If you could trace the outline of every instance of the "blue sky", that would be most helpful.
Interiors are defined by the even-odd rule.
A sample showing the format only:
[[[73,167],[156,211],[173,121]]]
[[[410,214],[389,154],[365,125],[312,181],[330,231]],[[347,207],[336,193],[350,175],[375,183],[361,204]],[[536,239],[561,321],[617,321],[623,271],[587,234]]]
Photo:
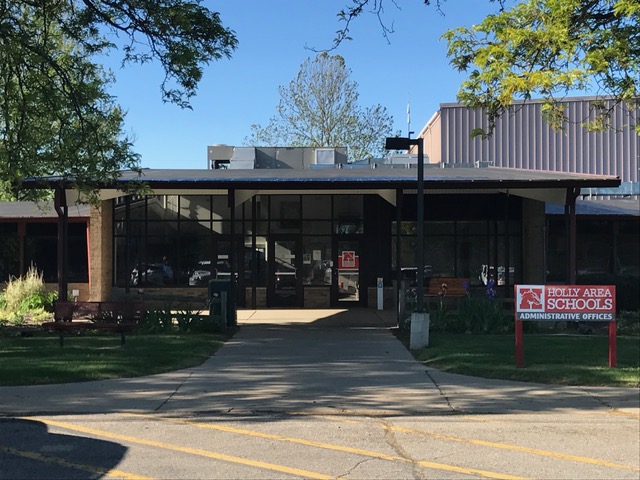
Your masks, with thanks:
[[[287,84],[294,78],[305,59],[316,56],[310,48],[322,49],[330,46],[336,30],[340,27],[336,13],[350,0],[205,0],[202,4],[220,13],[223,23],[236,32],[240,44],[232,58],[214,62],[206,67],[197,95],[192,102],[193,110],[184,110],[174,105],[162,103],[159,85],[164,77],[158,65],[131,66],[121,69],[115,51],[105,64],[114,70],[116,81],[111,90],[126,111],[126,131],[135,138],[134,149],[142,156],[142,166],[149,168],[206,168],[206,146],[216,144],[240,145],[249,134],[251,124],[266,124],[275,111],[279,99],[278,86]],[[400,10],[389,0],[385,0],[385,22],[396,30],[387,42],[375,15],[365,15],[357,20],[350,31],[353,38],[331,53],[342,55],[354,81],[359,84],[360,106],[384,105],[395,120],[395,130],[407,132],[407,101],[411,103],[411,130],[418,132],[443,103],[454,102],[463,76],[452,69],[446,56],[446,43],[438,39],[448,28],[473,25],[498,8],[487,0],[450,0],[444,4],[444,17],[432,6],[424,6],[422,0],[397,0]]]

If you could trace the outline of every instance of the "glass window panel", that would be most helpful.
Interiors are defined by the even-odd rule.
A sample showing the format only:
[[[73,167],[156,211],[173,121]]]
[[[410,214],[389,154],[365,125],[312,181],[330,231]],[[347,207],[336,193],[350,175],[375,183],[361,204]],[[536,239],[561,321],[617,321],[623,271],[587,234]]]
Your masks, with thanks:
[[[114,214],[113,212],[114,221],[123,221],[125,220],[126,212],[126,204],[124,203],[120,203],[120,204],[114,207]]]
[[[165,222],[147,222],[147,234],[150,236],[173,236],[177,235],[178,227],[178,221],[167,221]]]
[[[17,231],[17,223],[0,223],[0,282],[5,282],[12,276],[17,278],[20,274],[20,264],[19,260],[20,254],[20,243]]]
[[[270,224],[270,233],[300,233],[301,222],[299,220],[295,221],[281,220],[272,220]]]
[[[509,250],[510,282],[509,284],[511,285],[522,282],[522,270],[521,237],[511,236],[509,240]]]
[[[364,233],[363,224],[362,220],[354,219],[346,219],[342,218],[336,222],[336,234],[360,234]]]
[[[269,232],[268,228],[270,224],[266,221],[257,221],[256,224],[256,234],[259,235],[267,235]]]
[[[455,231],[455,221],[447,222],[444,221],[440,222],[426,222],[424,230],[425,235],[453,235]]]
[[[146,231],[146,222],[132,221],[130,222],[129,223],[129,234],[132,235],[144,235]]]
[[[332,218],[331,209],[331,195],[302,195],[302,210],[305,219],[325,219],[329,220]]]
[[[622,233],[617,236],[616,263],[616,271],[619,275],[640,276],[640,246],[637,233]],[[624,222],[628,224],[632,222]]]
[[[231,232],[231,222],[229,221],[224,221],[214,220],[212,223],[212,232],[215,234],[230,234]]]
[[[0,234],[13,233],[17,234],[18,228],[18,227],[17,223],[13,222],[8,223],[0,222]]]
[[[269,205],[269,196],[265,195],[257,195],[256,198],[256,219],[264,219],[264,220],[268,219]]]
[[[457,235],[471,235],[486,234],[488,231],[488,226],[486,221],[461,221],[457,223]]]
[[[608,232],[612,231],[611,222],[607,221],[589,220],[583,220],[576,223],[576,229],[579,234],[599,234],[603,232]]]
[[[401,236],[400,251],[400,268],[415,268],[416,262],[416,238],[409,236]],[[392,256],[391,254],[393,268],[396,269],[396,253],[397,237],[393,237],[392,240]]]
[[[619,233],[630,234],[635,233],[637,236],[640,231],[640,223],[637,218],[629,220],[625,220],[619,221],[619,230],[618,228]]]
[[[556,219],[551,218],[548,223],[548,236],[547,245],[548,249],[547,262],[547,281],[554,282],[566,281],[566,269],[567,265],[566,260],[567,259],[564,223],[560,218]]]
[[[178,217],[178,195],[159,195],[157,196],[147,196],[147,216],[148,220],[176,220]]]
[[[425,270],[427,276],[431,272],[431,276],[455,277],[455,237],[451,236],[436,236],[436,237],[425,239]]]
[[[254,258],[255,260],[255,278],[257,287],[262,287],[266,286],[267,271],[266,252],[266,239],[257,239],[255,251],[255,257],[252,248],[251,237],[247,237],[245,240],[244,259],[244,277],[247,285],[251,285],[254,271]]]
[[[331,221],[303,221],[303,229],[302,233],[308,235],[317,234],[321,234],[326,235],[331,233]]]
[[[521,222],[519,221],[509,221],[509,227],[508,227],[510,235],[520,235],[522,231]]]
[[[198,220],[202,221],[211,219],[211,197],[207,195],[202,195],[198,196],[194,195],[187,195],[183,196],[180,196],[180,218],[186,220]]]
[[[210,236],[206,237],[196,237],[185,235],[181,235],[180,240],[180,264],[178,276],[178,283],[181,285],[186,285],[198,287],[208,286],[208,282],[211,278],[212,260],[212,239]]]
[[[483,236],[471,236],[467,237],[458,237],[457,252],[457,277],[464,278],[468,278],[470,285],[476,285],[482,283],[487,279],[486,274],[483,278],[483,266],[489,266],[487,237]]]
[[[225,195],[218,195],[212,196],[213,206],[213,220],[230,220],[231,216],[229,205],[228,206],[229,198]]]
[[[114,240],[114,281],[116,286],[124,287],[126,282],[126,277],[129,273],[127,271],[127,253],[128,251],[126,243],[126,238],[122,237],[116,237]]]
[[[175,236],[146,237],[146,255],[141,255],[140,258],[135,260],[135,265],[132,271],[131,282],[132,286],[146,286],[153,287],[172,286],[176,284],[178,276],[176,271],[177,265],[178,250],[177,246],[179,237]]]
[[[577,275],[584,275],[608,273],[612,272],[611,266],[612,248],[611,234],[609,230],[604,230],[598,233],[586,233],[582,232],[578,233],[576,241],[576,253]],[[608,222],[593,222],[604,224],[601,226],[606,227]]]
[[[294,231],[300,229],[301,212],[300,197],[299,195],[275,195],[270,198],[270,219],[279,223],[278,228],[285,231]]]
[[[26,235],[28,236],[32,235],[39,236],[57,236],[57,222],[53,222],[51,223],[35,223],[26,225]]]
[[[363,195],[334,195],[334,218],[350,218],[361,219],[363,215]]]
[[[401,230],[400,231],[401,235],[416,235],[416,222],[411,222],[403,221],[400,225]],[[397,222],[393,221],[392,224],[392,235],[396,235]]]
[[[304,285],[331,285],[332,271],[331,237],[309,237],[305,236],[303,239],[302,280]]]
[[[211,222],[207,221],[190,221],[186,222],[180,222],[180,231],[182,235],[207,236],[212,234]]]
[[[53,235],[38,235],[25,238],[25,263],[29,265],[34,265],[37,270],[42,273],[45,282],[53,283],[57,281],[57,255],[53,252],[57,252],[57,237]]]
[[[124,235],[126,232],[125,225],[127,224],[123,221],[116,221],[114,225],[114,234],[117,235]]]
[[[130,202],[130,211],[129,215],[131,220],[145,220],[146,216],[146,203],[147,201],[145,196],[140,198],[132,198]]]

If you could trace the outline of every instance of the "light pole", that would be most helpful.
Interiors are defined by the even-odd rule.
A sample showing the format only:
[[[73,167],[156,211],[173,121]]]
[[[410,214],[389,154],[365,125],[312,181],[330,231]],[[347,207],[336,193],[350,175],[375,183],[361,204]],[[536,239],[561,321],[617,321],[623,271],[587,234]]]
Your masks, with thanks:
[[[424,163],[423,140],[419,138],[413,139],[406,137],[387,137],[385,144],[386,150],[409,150],[412,145],[418,146],[417,185],[417,227],[416,232],[417,236],[416,263],[417,270],[416,274],[417,286],[417,297],[416,312],[420,313],[424,312],[424,209]]]

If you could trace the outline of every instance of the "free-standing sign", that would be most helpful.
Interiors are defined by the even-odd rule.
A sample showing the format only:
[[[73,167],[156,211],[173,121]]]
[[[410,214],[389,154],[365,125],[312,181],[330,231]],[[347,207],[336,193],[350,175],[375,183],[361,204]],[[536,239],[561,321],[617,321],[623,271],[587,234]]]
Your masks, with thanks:
[[[616,304],[615,300],[616,294],[615,286],[605,285],[515,285],[515,310],[516,364],[519,369],[523,364],[522,321],[572,321],[576,322],[603,321],[609,321],[609,367],[616,367],[616,327],[615,318]]]
[[[516,320],[553,321],[614,321],[616,308],[615,295],[615,286],[589,285],[515,285],[515,298]]]

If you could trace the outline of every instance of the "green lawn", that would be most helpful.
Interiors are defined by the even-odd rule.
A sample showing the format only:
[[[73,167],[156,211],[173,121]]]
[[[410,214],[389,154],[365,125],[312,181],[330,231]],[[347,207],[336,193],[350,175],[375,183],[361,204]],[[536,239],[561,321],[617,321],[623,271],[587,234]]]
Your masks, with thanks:
[[[125,348],[120,348],[120,335],[89,335],[65,337],[64,347],[60,348],[57,336],[10,337],[6,336],[0,337],[0,386],[17,385],[28,385],[96,380],[123,377],[133,377],[165,372],[199,365],[223,345],[225,336],[209,334],[187,334],[145,335],[127,335]]]
[[[618,345],[617,368],[608,368],[608,337],[599,335],[558,335],[524,334],[524,369],[515,368],[514,335],[464,335],[432,333],[429,347],[413,353],[424,364],[444,371],[488,378],[495,378],[544,383],[575,385],[603,385],[635,387],[640,386],[640,336],[620,336],[617,340]],[[129,335],[124,348],[120,348],[120,338],[116,335],[86,335],[65,337],[65,347],[59,347],[57,336],[12,337],[0,336],[0,385],[28,385],[69,382],[140,376],[170,371],[199,365],[217,350],[225,342],[226,336],[209,334],[163,334],[159,335]]]
[[[515,335],[472,335],[431,333],[430,347],[414,352],[415,357],[426,365],[444,371],[482,377],[543,383],[573,385],[601,385],[635,387],[640,386],[640,336],[618,336],[617,341],[617,368],[609,368],[608,363],[608,337],[604,335],[559,335],[525,334],[523,339],[524,351],[524,368],[515,368]]]

